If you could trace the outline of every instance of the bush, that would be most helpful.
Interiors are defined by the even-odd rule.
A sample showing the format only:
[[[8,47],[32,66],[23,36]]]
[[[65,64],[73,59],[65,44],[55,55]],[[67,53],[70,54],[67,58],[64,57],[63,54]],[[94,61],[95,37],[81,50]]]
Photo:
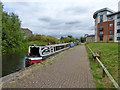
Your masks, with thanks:
[[[30,42],[36,41],[40,42],[44,42],[48,44],[48,43],[52,44],[61,43],[60,40],[59,40],[54,37],[50,36],[41,35],[37,34],[39,35],[31,35],[26,38],[27,41]]]

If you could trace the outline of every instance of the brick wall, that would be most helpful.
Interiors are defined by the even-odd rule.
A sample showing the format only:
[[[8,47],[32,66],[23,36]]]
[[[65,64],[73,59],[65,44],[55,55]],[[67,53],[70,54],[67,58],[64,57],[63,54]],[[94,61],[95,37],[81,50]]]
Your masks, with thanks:
[[[95,36],[89,36],[87,37],[86,38],[86,42],[95,42]]]
[[[108,34],[108,42],[114,42],[114,24],[114,20],[106,22],[98,23],[97,30],[98,30],[97,35],[97,41],[100,42],[107,42],[107,36]],[[99,35],[100,33],[99,29],[102,24],[103,26],[103,41],[100,41],[100,39]],[[113,24],[112,28],[111,26],[110,28],[109,24]],[[113,40],[111,41],[109,41],[110,38],[113,38]],[[112,34],[110,34],[110,29],[112,32]],[[107,30],[108,28],[108,32]]]

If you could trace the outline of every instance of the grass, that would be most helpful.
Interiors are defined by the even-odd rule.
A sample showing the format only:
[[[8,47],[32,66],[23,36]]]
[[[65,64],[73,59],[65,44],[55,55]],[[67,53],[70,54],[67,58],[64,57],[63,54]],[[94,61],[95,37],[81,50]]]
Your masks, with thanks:
[[[91,48],[94,53],[96,53],[98,49],[99,50],[101,51],[101,61],[104,65],[115,80],[118,84],[118,43],[88,43],[87,45]],[[97,63],[93,61],[93,59],[91,55],[90,50],[89,52],[87,48],[88,55],[90,62],[90,66],[93,74],[94,80],[96,84],[96,87],[99,88],[114,88],[113,84],[112,83],[108,77],[107,78],[107,74],[104,79],[102,76],[102,69],[98,62]]]

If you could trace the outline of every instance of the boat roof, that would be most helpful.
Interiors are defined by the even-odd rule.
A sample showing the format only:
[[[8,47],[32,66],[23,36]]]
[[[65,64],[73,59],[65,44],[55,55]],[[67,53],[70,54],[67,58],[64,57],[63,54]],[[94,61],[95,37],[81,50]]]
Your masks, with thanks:
[[[30,45],[30,47],[35,47],[46,46],[54,46],[63,45],[70,44],[68,43],[63,43],[61,44],[57,44],[45,45]]]

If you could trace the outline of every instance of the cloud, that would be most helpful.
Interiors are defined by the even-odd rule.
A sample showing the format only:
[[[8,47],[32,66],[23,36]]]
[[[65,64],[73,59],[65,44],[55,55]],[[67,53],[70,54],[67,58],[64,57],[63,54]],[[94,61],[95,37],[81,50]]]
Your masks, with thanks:
[[[94,24],[93,13],[97,10],[106,7],[108,7],[116,11],[117,11],[117,6],[118,0],[110,0],[106,1],[102,0],[64,0],[28,0],[19,0],[19,2],[15,2],[18,0],[12,0],[8,2],[4,2],[7,0],[4,0],[3,5],[4,3],[4,11],[11,12],[13,12],[17,14],[22,22],[21,28],[22,27],[23,27],[31,29],[33,33],[37,33],[42,34],[54,36],[58,38],[59,38],[62,36],[72,35],[75,37],[85,36],[83,35],[85,34],[94,34]]]
[[[39,18],[38,20],[46,22],[50,22],[52,20],[48,17],[42,17],[44,18]]]
[[[64,22],[60,20],[55,18],[47,17],[41,17],[37,19],[41,22],[50,24],[50,26],[55,25],[59,25],[63,23]]]
[[[80,24],[82,22],[78,21],[72,21],[70,22],[66,22],[66,24],[73,24],[71,25],[76,24]]]
[[[84,6],[85,7],[79,6],[71,6],[73,7],[66,8],[65,11],[66,12],[70,14],[77,15],[82,15],[86,13],[87,13],[88,9],[88,8]]]

